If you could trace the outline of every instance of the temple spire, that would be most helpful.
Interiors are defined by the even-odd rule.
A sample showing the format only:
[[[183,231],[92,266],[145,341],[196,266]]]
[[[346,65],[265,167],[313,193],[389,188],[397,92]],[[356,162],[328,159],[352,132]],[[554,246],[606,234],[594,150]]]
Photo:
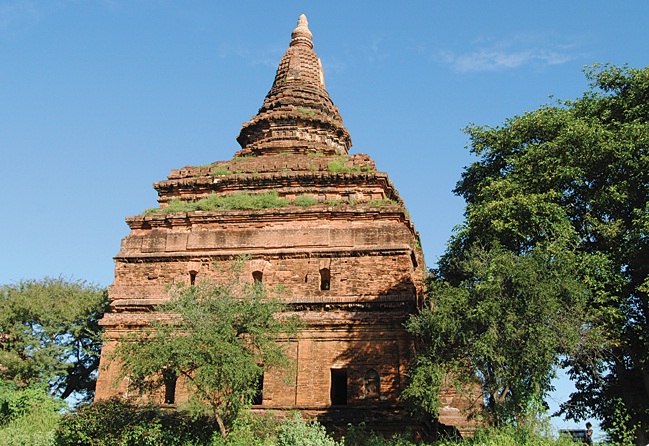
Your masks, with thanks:
[[[352,142],[348,131],[343,125],[338,109],[333,103],[326,90],[322,65],[313,48],[312,36],[306,16],[302,13],[292,34],[289,47],[280,61],[273,84],[256,116],[244,124],[237,139],[242,148],[237,154],[241,156],[259,156],[283,153],[320,153],[326,155],[347,155]]]
[[[298,45],[303,45],[313,49],[312,34],[308,27],[308,22],[306,17],[303,13],[298,20],[297,27],[293,31],[291,35],[292,39],[290,43],[291,47]]]

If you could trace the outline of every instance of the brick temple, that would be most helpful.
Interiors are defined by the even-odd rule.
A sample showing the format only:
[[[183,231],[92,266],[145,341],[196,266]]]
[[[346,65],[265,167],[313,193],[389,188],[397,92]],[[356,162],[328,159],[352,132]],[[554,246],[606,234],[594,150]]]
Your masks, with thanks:
[[[298,369],[291,383],[270,372],[263,379],[263,388],[252,410],[299,411],[333,428],[361,422],[379,431],[399,431],[413,424],[399,398],[406,383],[406,368],[413,354],[413,340],[402,325],[421,303],[426,269],[418,235],[401,198],[385,172],[378,171],[373,160],[366,154],[349,154],[352,141],[339,112],[326,91],[322,64],[313,49],[312,36],[304,14],[292,34],[289,48],[280,61],[274,82],[257,115],[243,125],[237,140],[242,147],[231,160],[172,171],[167,180],[155,183],[160,210],[167,208],[172,200],[195,201],[213,195],[275,193],[289,205],[267,209],[147,213],[125,219],[132,231],[123,240],[115,261],[115,281],[109,289],[112,310],[101,321],[106,333],[105,352],[110,352],[113,341],[126,332],[142,329],[153,306],[167,299],[166,286],[173,283],[223,279],[220,265],[229,265],[236,256],[248,255],[243,275],[271,287],[280,284],[286,289],[285,302],[305,321],[299,337],[288,343],[288,351]],[[104,355],[97,385],[96,399],[129,394],[128,380],[117,381],[119,367],[110,367]],[[450,390],[446,392],[439,421],[464,433],[473,429],[460,409],[467,403]],[[188,398],[180,381],[172,394],[159,397],[179,406]]]

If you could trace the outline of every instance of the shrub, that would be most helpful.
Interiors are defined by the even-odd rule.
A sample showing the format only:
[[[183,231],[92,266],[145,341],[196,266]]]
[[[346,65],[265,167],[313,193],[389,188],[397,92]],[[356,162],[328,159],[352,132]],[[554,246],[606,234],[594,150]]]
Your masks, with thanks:
[[[328,171],[335,173],[358,172],[370,172],[375,170],[373,166],[369,163],[365,163],[361,166],[356,165],[348,166],[346,164],[348,157],[343,155],[332,161],[328,163]]]
[[[168,204],[167,208],[155,208],[146,210],[144,214],[164,213],[187,212],[191,210],[196,210],[191,208],[191,203],[186,202],[181,200],[177,198],[173,198]]]
[[[343,446],[343,442],[338,442],[329,436],[323,426],[316,421],[304,421],[299,413],[295,413],[292,417],[279,421],[271,415],[253,415],[249,413],[239,418],[234,424],[227,440],[216,436],[211,446]]]
[[[379,200],[374,200],[367,202],[368,206],[387,206],[397,204],[397,203],[391,200],[385,199],[381,199]]]
[[[210,175],[213,176],[222,176],[231,175],[234,173],[233,172],[226,168],[220,166],[216,166],[211,170]]]
[[[358,166],[353,166],[349,167],[345,165],[346,160],[345,156],[340,158],[332,161],[328,163],[328,171],[334,173],[358,172],[362,169]]]
[[[309,195],[303,194],[305,195],[300,195],[296,197],[293,203],[298,206],[303,206],[305,207],[312,206],[318,203],[318,202],[317,198],[311,195]]]
[[[0,381],[0,425],[4,425],[16,419],[30,414],[35,412],[42,413],[56,413],[66,405],[63,401],[53,398],[48,392],[45,386],[38,385],[20,389],[12,382]]]
[[[291,419],[287,420],[280,424],[277,440],[277,446],[343,446],[341,443],[337,442],[328,435],[324,427],[316,421],[308,422],[304,421],[298,413]]]
[[[61,417],[59,411],[66,405],[62,401],[51,397],[44,386],[34,386],[19,390],[13,382],[0,381],[0,444],[18,446],[54,446],[54,431]]]
[[[575,444],[570,437],[562,437],[556,440],[550,436],[534,432],[529,427],[508,425],[500,428],[487,428],[478,430],[475,434],[474,438],[462,440],[446,440],[433,443],[434,446],[450,446],[454,445],[473,446],[571,446]]]
[[[4,445],[21,446],[55,446],[55,430],[61,417],[58,413],[38,410],[17,418],[0,428],[0,444]]]
[[[214,194],[196,201],[184,201],[177,198],[171,199],[167,206],[168,207],[147,209],[144,214],[172,213],[179,212],[222,210],[243,209],[258,209],[282,207],[288,205],[288,201],[284,198],[280,198],[276,192],[261,193],[251,194],[243,192],[233,194],[227,195],[218,195]]]
[[[216,437],[212,446],[276,446],[276,438],[280,422],[275,419],[272,415],[254,415],[249,412],[244,412],[234,423],[231,431],[226,440],[221,437]]]
[[[56,431],[55,444],[59,446],[109,446],[113,445],[144,446],[163,445],[174,446],[205,445],[210,443],[217,429],[216,424],[207,417],[192,417],[188,413],[180,411],[165,412],[154,406],[138,406],[119,398],[113,398],[81,406],[73,413],[63,416]]]
[[[394,435],[391,439],[387,439],[384,437],[366,429],[365,424],[361,423],[359,426],[348,425],[347,432],[343,440],[344,446],[414,446],[415,444],[411,442],[408,434],[398,435]]]
[[[194,203],[196,209],[205,211],[214,210],[247,209],[257,209],[272,208],[286,206],[288,203],[287,199],[279,198],[277,192],[251,194],[240,192],[234,194],[221,196],[219,195],[214,195],[201,199]]]

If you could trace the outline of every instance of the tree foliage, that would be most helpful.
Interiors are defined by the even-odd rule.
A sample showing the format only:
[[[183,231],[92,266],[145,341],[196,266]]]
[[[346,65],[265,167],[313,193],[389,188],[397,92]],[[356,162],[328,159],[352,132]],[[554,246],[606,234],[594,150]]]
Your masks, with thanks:
[[[145,393],[150,393],[177,377],[182,377],[190,389],[193,402],[209,409],[210,414],[215,417],[224,438],[242,408],[251,402],[257,391],[257,383],[264,371],[274,367],[289,367],[289,361],[285,353],[285,343],[278,342],[296,334],[299,323],[299,319],[280,314],[286,309],[278,297],[271,297],[260,283],[244,282],[240,277],[242,262],[234,262],[229,281],[222,283],[205,282],[192,286],[178,286],[170,289],[170,301],[156,308],[149,329],[122,337],[114,352],[121,365],[122,374],[130,378],[131,385]]]
[[[27,387],[39,383],[46,383],[55,395],[66,398],[74,392],[82,399],[93,395],[101,347],[101,330],[97,322],[109,306],[105,289],[79,281],[72,281],[59,278],[46,278],[38,280],[23,280],[15,284],[0,286],[0,379],[14,382],[20,387]]]
[[[453,329],[472,360],[490,339],[499,352],[492,358],[496,362],[508,358],[507,368],[525,365],[519,351],[525,349],[543,363],[533,385],[547,391],[548,375],[559,354],[569,354],[566,364],[578,390],[562,408],[567,415],[578,420],[594,414],[602,419],[605,429],[614,412],[616,401],[622,401],[629,416],[629,426],[637,426],[638,443],[646,444],[649,427],[649,298],[649,69],[594,65],[585,71],[591,87],[580,99],[549,105],[513,118],[496,128],[471,125],[466,130],[471,140],[471,151],[480,158],[464,172],[455,192],[466,200],[466,222],[452,239],[431,284],[432,305],[460,319],[458,313],[466,312],[473,324],[432,330],[433,336]],[[543,352],[531,343],[518,343],[516,333],[522,330],[543,346]],[[472,361],[464,361],[483,380],[485,376]],[[433,318],[438,325],[441,317],[425,313],[418,319]],[[584,293],[586,289],[587,311],[580,307]],[[538,266],[525,267],[537,255]],[[523,368],[521,378],[529,378],[529,369]],[[516,331],[508,332],[508,317]],[[480,267],[474,263],[487,255]],[[579,341],[573,344],[576,329]],[[486,323],[500,318],[499,324]],[[565,291],[555,289],[561,283]]]
[[[526,253],[516,254],[495,243],[487,247],[473,245],[451,261],[449,252],[445,260],[450,264],[443,264],[428,281],[429,305],[409,321],[408,328],[422,340],[425,348],[420,350],[406,395],[420,404],[430,413],[437,415],[439,392],[443,381],[453,377],[459,389],[470,390],[479,382],[484,397],[486,421],[495,425],[510,423],[524,424],[534,419],[544,398],[550,390],[553,368],[561,354],[570,351],[579,339],[575,321],[588,296],[584,286],[576,280],[576,257],[561,244],[534,248]],[[482,400],[477,397],[475,409],[482,408]]]

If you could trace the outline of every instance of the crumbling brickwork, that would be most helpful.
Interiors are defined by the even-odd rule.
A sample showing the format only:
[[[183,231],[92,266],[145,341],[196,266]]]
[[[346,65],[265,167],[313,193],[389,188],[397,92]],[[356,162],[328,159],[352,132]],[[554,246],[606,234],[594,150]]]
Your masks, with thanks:
[[[129,393],[128,380],[118,381],[118,366],[107,359],[118,335],[143,328],[152,307],[168,298],[165,289],[170,284],[223,279],[223,267],[239,255],[247,255],[243,276],[261,281],[268,286],[282,285],[287,291],[283,298],[306,324],[298,339],[287,341],[287,350],[297,365],[295,374],[287,379],[268,372],[263,381],[263,398],[254,410],[300,410],[334,427],[362,421],[377,429],[397,431],[411,423],[398,398],[406,383],[406,367],[413,354],[413,341],[402,325],[421,301],[426,270],[418,236],[402,201],[386,173],[378,171],[368,154],[347,155],[352,140],[326,90],[320,62],[315,53],[306,20],[303,15],[292,35],[291,45],[281,61],[275,80],[258,114],[243,125],[238,140],[242,148],[231,160],[171,171],[168,179],[154,184],[162,212],[179,200],[190,203],[214,195],[276,193],[283,205],[264,209],[227,209],[148,213],[126,219],[131,231],[124,239],[115,260],[115,281],[109,289],[112,311],[101,320],[107,335],[97,389],[96,398]],[[471,427],[457,411],[465,402],[453,402],[451,392],[441,421],[454,424],[462,431]],[[179,405],[188,399],[181,381],[174,400]]]

